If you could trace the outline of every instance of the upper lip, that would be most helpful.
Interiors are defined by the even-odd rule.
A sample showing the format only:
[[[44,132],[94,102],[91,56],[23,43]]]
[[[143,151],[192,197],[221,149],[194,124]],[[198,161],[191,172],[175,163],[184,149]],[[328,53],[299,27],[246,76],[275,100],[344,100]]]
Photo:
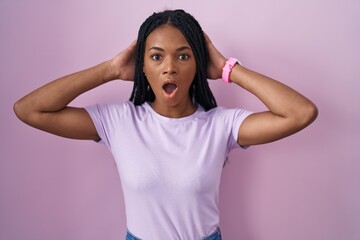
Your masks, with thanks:
[[[162,86],[163,86],[170,83],[173,84],[175,84],[177,86],[176,80],[174,79],[167,79],[163,82]]]

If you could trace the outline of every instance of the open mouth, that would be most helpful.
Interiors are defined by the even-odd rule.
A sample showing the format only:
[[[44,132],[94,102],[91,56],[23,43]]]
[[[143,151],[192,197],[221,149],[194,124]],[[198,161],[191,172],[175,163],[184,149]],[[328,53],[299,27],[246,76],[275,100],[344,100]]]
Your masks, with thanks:
[[[173,83],[167,83],[163,85],[163,90],[164,90],[166,94],[170,95],[174,92],[176,91],[177,87],[177,85]]]

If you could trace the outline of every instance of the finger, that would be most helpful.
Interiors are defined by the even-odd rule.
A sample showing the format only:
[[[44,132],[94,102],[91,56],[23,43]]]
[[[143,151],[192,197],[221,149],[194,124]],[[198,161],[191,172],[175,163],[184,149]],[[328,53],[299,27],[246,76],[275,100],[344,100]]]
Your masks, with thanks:
[[[211,41],[207,33],[206,32],[202,32],[204,33],[205,41],[207,44],[210,43],[211,43]]]
[[[137,42],[137,39],[135,39],[128,47],[129,50],[134,51],[135,51],[136,46]]]

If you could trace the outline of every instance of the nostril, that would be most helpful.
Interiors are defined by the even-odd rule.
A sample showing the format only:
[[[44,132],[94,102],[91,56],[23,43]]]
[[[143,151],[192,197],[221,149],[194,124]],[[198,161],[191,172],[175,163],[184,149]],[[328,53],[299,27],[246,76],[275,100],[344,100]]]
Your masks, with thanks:
[[[176,65],[176,63],[170,60],[168,60],[164,65],[163,73],[170,74],[176,73],[177,71],[175,63]]]

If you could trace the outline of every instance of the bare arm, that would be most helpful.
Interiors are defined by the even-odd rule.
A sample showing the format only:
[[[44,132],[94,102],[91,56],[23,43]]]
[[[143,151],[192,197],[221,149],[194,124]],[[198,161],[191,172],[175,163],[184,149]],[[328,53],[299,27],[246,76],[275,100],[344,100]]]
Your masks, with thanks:
[[[19,119],[31,126],[53,134],[65,137],[79,139],[100,140],[94,125],[88,113],[82,108],[74,108],[67,105],[78,96],[96,87],[115,79],[132,80],[134,71],[133,55],[135,46],[135,41],[130,46],[114,58],[110,60],[85,70],[62,77],[49,83],[30,93],[22,98],[14,104],[14,110]]]
[[[255,113],[246,118],[240,128],[238,134],[238,143],[243,146],[267,143],[273,141],[286,137],[299,131],[307,126],[316,119],[318,112],[316,107],[310,100],[291,88],[275,80],[236,64],[230,75],[231,81],[239,86],[255,95],[259,100],[263,102],[269,111]],[[206,39],[210,58],[208,70],[208,77],[212,79],[217,79],[221,78],[222,68],[225,65],[226,59],[214,46],[206,35]]]
[[[250,145],[266,143],[286,137],[299,131],[307,126],[314,121],[317,115],[317,108],[311,101],[299,93],[287,86],[277,81],[236,64],[230,76],[231,80],[238,85],[252,93],[256,96],[265,104],[269,111],[252,114],[244,121],[239,130],[238,137],[238,143],[241,145]]]

